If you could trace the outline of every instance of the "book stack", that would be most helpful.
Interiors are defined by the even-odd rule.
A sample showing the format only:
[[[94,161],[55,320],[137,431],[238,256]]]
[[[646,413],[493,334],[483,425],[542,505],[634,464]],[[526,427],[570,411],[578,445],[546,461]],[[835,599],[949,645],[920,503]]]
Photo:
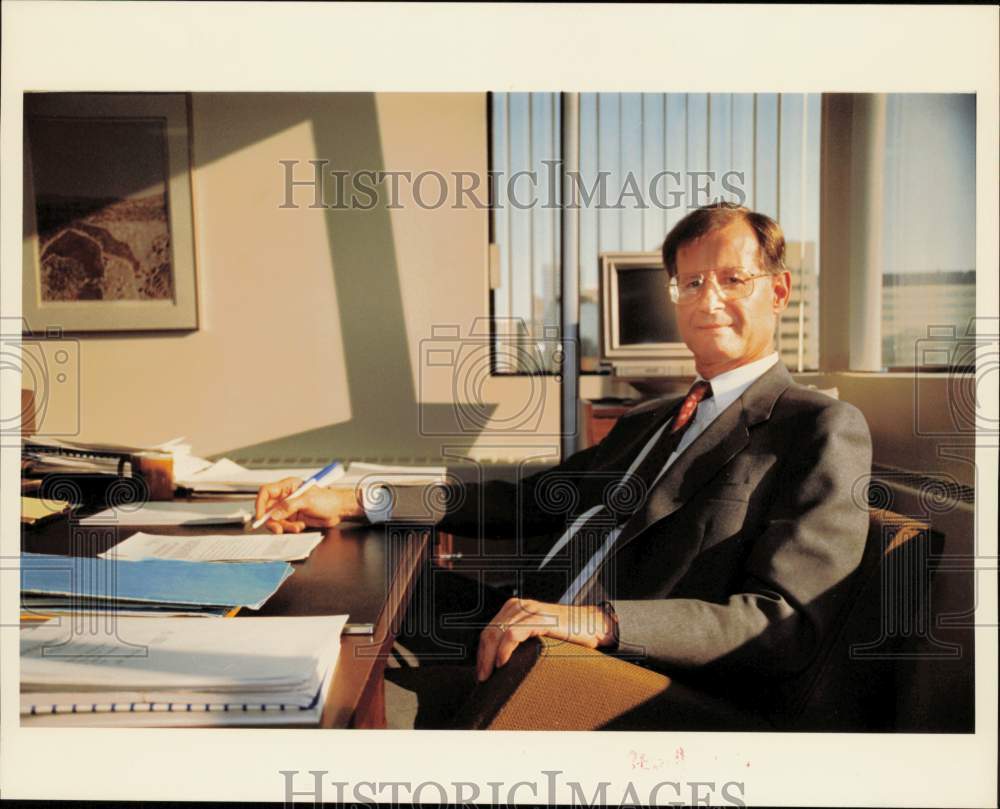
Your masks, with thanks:
[[[21,723],[25,726],[42,725],[104,727],[311,725],[318,723],[332,679],[346,616],[250,617],[216,621],[194,621],[183,618],[123,618],[108,626],[89,627],[85,632],[73,621],[53,621],[21,628]]]

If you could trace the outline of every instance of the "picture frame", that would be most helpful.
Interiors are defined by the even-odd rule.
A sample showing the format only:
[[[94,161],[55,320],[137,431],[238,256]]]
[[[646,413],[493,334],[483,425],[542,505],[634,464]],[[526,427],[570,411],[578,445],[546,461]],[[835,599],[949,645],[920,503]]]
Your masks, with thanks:
[[[192,211],[189,105],[186,94],[152,93],[24,93],[23,316],[26,330],[69,333],[192,330],[198,329],[197,283]]]

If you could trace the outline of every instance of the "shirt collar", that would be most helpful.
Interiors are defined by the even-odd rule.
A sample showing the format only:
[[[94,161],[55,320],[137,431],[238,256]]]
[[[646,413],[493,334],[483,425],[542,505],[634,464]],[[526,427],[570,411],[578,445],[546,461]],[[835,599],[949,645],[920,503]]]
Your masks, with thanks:
[[[720,413],[741,396],[752,383],[778,362],[779,357],[777,352],[773,352],[767,356],[718,375],[709,381],[712,391],[712,397],[709,402],[714,400],[716,411]],[[697,380],[702,380],[701,374],[697,376]]]

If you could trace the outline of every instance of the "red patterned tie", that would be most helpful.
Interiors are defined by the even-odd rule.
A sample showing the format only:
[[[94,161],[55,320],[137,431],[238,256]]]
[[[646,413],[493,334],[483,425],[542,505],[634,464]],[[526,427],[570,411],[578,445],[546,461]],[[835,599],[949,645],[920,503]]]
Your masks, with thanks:
[[[670,432],[674,433],[684,428],[689,422],[695,413],[700,402],[704,399],[711,396],[711,386],[707,381],[699,380],[692,386],[671,425]]]

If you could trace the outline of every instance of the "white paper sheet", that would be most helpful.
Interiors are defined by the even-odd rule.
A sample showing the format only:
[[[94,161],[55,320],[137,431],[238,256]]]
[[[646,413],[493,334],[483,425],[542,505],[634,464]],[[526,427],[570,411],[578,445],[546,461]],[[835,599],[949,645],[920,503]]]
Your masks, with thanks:
[[[376,485],[407,486],[430,485],[443,482],[446,472],[446,467],[426,467],[376,464],[357,462],[352,462],[345,475],[336,481],[327,481],[325,485],[332,483],[347,485],[355,485],[362,484],[366,487]]]
[[[183,478],[175,478],[178,485],[197,491],[215,491],[256,493],[260,486],[288,477],[294,477],[305,479],[317,472],[322,467],[312,468],[261,469],[248,469],[224,457],[207,467]],[[333,482],[339,475],[335,474],[324,479],[325,483]],[[341,469],[338,474],[344,474]]]
[[[147,502],[136,508],[130,505],[126,508],[108,509],[96,514],[83,518],[80,522],[84,525],[154,526],[203,526],[237,524],[242,524],[250,520],[252,515],[248,509],[236,506],[231,502],[164,502]]]
[[[300,534],[272,535],[259,534],[187,536],[161,535],[138,532],[103,553],[99,554],[102,558],[135,560],[153,558],[209,562],[246,561],[295,561],[307,558],[324,536],[319,532],[308,532]]]

